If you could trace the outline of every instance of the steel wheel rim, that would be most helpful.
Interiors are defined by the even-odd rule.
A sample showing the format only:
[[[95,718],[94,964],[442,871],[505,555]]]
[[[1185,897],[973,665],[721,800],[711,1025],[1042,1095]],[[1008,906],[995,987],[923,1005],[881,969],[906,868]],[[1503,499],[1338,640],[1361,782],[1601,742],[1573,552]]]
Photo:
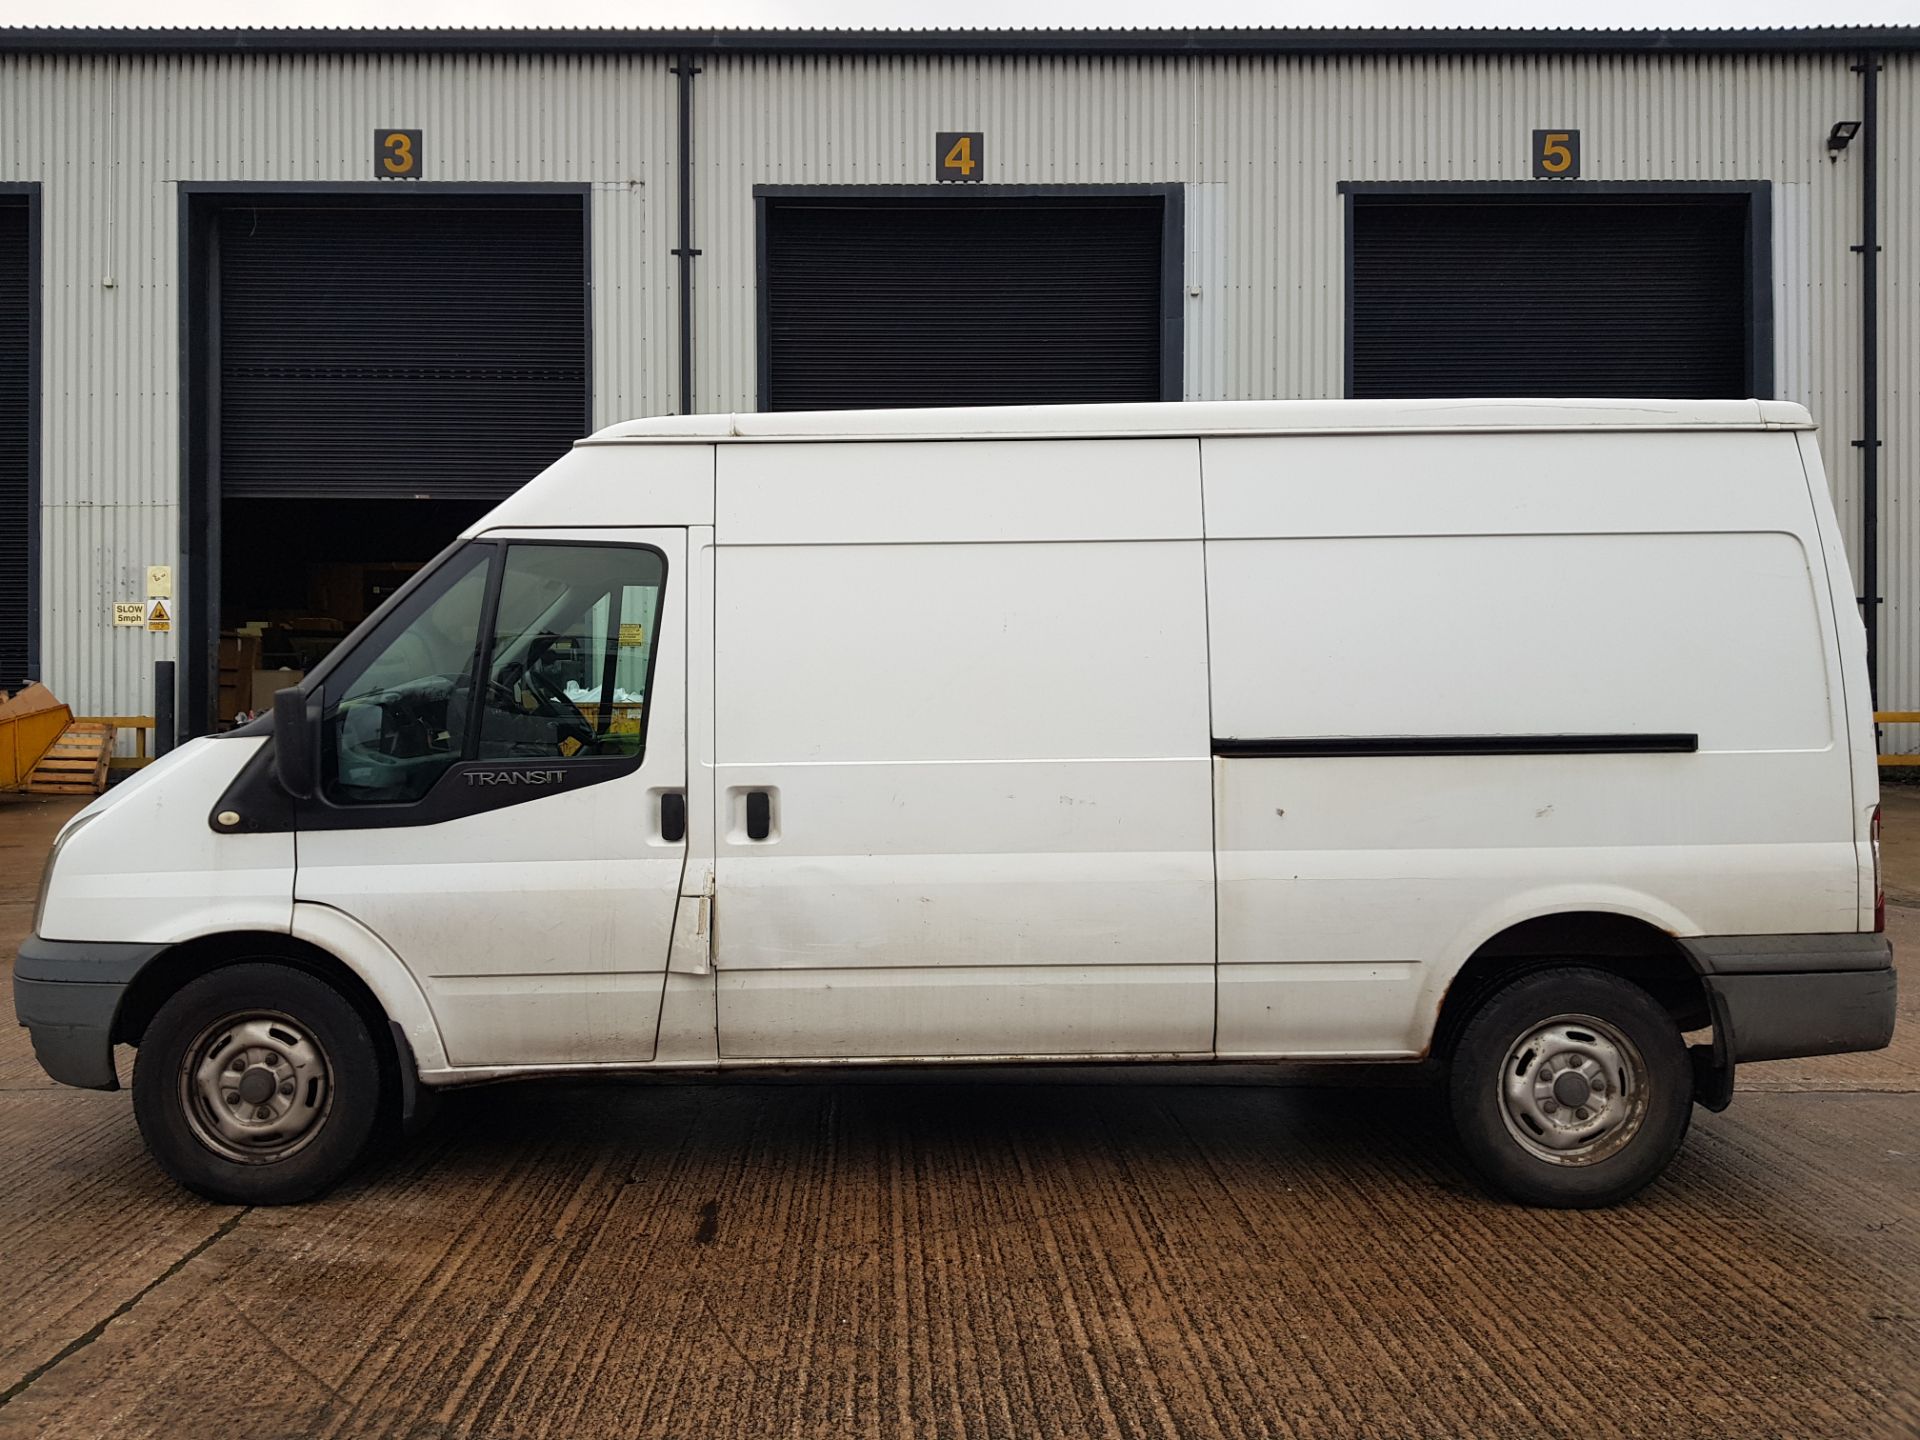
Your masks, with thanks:
[[[1637,1047],[1619,1028],[1593,1015],[1561,1014],[1529,1027],[1514,1041],[1495,1080],[1502,1117],[1510,1136],[1531,1156],[1557,1166],[1580,1167],[1598,1163],[1621,1151],[1637,1134],[1647,1116],[1649,1080],[1646,1064]]]
[[[224,1159],[243,1164],[273,1164],[289,1158],[310,1144],[323,1129],[331,1108],[333,1083],[330,1060],[311,1028],[280,1011],[252,1010],[229,1014],[203,1028],[184,1052],[179,1077],[179,1100],[190,1130],[203,1146]]]

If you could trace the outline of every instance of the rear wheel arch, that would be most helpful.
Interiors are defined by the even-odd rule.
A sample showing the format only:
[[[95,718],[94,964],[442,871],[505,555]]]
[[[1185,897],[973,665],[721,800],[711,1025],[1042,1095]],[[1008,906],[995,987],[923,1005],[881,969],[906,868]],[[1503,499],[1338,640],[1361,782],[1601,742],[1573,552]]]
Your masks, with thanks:
[[[1430,1052],[1437,1058],[1448,1059],[1472,1015],[1500,988],[1529,973],[1573,965],[1613,974],[1646,990],[1670,1015],[1681,1032],[1706,1028],[1711,1022],[1710,1001],[1696,963],[1673,935],[1640,918],[1615,912],[1577,911],[1540,916],[1509,926],[1480,945],[1453,976],[1439,1006]]]

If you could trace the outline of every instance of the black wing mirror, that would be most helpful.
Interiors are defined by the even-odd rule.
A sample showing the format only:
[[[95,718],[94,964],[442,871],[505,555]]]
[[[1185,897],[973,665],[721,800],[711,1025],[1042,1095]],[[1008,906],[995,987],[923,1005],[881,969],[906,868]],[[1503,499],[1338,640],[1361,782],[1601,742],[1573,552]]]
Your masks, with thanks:
[[[310,714],[306,696],[297,687],[275,691],[273,706],[274,722],[274,761],[276,780],[287,793],[298,799],[310,798],[314,793],[318,743],[317,714]]]

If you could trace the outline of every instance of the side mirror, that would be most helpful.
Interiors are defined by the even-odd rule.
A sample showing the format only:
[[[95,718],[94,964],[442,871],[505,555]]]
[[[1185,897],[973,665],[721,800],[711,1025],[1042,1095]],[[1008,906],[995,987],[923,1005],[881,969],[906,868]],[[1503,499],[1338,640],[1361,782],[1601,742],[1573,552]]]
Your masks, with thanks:
[[[317,752],[315,727],[310,724],[306,697],[297,687],[275,691],[273,706],[274,724],[274,761],[276,780],[287,793],[298,799],[310,798],[314,792]]]

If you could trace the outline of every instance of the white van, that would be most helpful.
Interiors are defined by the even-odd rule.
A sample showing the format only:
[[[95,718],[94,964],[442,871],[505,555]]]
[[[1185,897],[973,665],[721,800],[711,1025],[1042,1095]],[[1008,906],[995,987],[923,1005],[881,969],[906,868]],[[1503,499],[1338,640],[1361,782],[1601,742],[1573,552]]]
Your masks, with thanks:
[[[1443,1059],[1464,1149],[1494,1187],[1533,1204],[1600,1205],[1637,1191],[1671,1160],[1697,1103],[1723,1108],[1739,1061],[1877,1048],[1890,1041],[1896,993],[1878,895],[1875,761],[1861,625],[1808,414],[1782,402],[1433,401],[1203,404],[693,417],[622,424],[595,434],[473,527],[254,725],[187,744],[92,804],[61,832],[15,976],[16,1007],[50,1076],[114,1089],[113,1042],[137,1045],[134,1111],[157,1161],[182,1184],[218,1200],[266,1204],[310,1197],[351,1167],[382,1118],[411,1116],[426,1088],[541,1074],[861,1063]]]

